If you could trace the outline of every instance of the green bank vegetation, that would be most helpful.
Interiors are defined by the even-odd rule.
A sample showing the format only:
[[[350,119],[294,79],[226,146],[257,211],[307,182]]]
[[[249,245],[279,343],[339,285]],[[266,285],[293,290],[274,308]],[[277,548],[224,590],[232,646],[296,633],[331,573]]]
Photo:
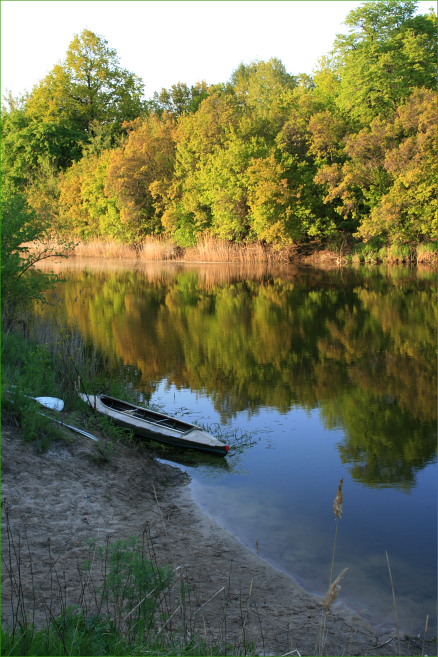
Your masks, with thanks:
[[[329,243],[341,251],[356,241],[358,260],[430,258],[437,248],[437,165],[435,133],[437,112],[436,73],[436,18],[433,12],[416,16],[416,2],[409,0],[367,2],[347,15],[346,33],[337,37],[331,53],[321,60],[313,75],[291,75],[278,59],[239,65],[227,82],[210,86],[205,80],[191,87],[181,82],[144,101],[142,80],[121,67],[116,53],[103,38],[87,30],[74,37],[64,60],[20,99],[10,98],[3,108],[4,196],[20,197],[55,233],[83,241],[112,239],[139,249],[152,236],[170,240],[181,247],[194,246],[207,237],[225,244],[260,244],[276,250],[296,245]]]
[[[5,548],[10,557],[4,572],[12,581],[12,596],[7,607],[11,610],[12,626],[1,631],[2,655],[77,655],[229,655],[250,653],[253,645],[246,642],[243,649],[228,644],[225,629],[216,633],[210,628],[201,631],[199,626],[200,604],[194,598],[182,569],[158,565],[152,542],[150,527],[145,528],[141,536],[122,539],[115,542],[91,540],[88,545],[88,558],[78,565],[76,602],[68,601],[63,588],[62,576],[55,563],[50,569],[50,591],[41,592],[35,582],[30,596],[25,592],[26,568],[34,568],[31,546],[12,532],[8,510],[6,511],[5,534]],[[38,613],[41,600],[45,602],[45,621],[38,621]],[[248,611],[242,608],[242,621]]]

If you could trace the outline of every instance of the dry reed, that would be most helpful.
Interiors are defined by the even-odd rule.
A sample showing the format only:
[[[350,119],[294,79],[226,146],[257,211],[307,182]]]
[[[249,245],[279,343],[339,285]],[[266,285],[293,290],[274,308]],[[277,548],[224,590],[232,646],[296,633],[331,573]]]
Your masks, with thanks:
[[[396,632],[398,647],[398,652],[400,655],[400,627],[396,599],[394,582],[393,578],[389,559],[388,552],[385,550],[386,557],[391,586],[393,602],[394,611],[396,624],[397,634]]]
[[[348,568],[344,568],[333,582],[331,582],[329,588],[325,597],[322,604],[327,612],[338,597],[341,590],[340,582],[341,582],[345,574],[348,570]]]
[[[162,237],[148,237],[141,243],[134,245],[123,244],[114,240],[92,240],[88,242],[77,242],[71,250],[69,255],[82,258],[96,258],[120,260],[151,261],[175,261],[213,263],[253,263],[258,262],[274,264],[289,263],[297,259],[298,251],[294,246],[277,248],[257,242],[240,244],[228,242],[209,237],[202,238],[195,246],[181,247],[170,240]],[[34,249],[37,245],[30,245]]]
[[[326,625],[327,617],[331,607],[338,597],[341,590],[340,582],[349,568],[344,568],[337,577],[333,580],[334,567],[335,561],[338,534],[339,522],[342,517],[344,497],[343,492],[344,479],[341,478],[336,496],[333,503],[333,510],[336,520],[336,526],[333,547],[330,574],[329,587],[325,597],[322,602],[322,612],[320,628],[315,649],[318,655],[322,655],[326,643],[327,635]]]
[[[424,655],[426,639],[429,627],[429,615],[427,615],[426,618],[425,624],[423,641],[422,646],[421,655]]]
[[[73,256],[86,257],[106,258],[123,259],[130,259],[136,257],[136,251],[132,246],[111,240],[94,240],[87,242],[80,242],[75,245],[73,252]]]
[[[338,491],[334,501],[333,506],[334,513],[337,519],[339,519],[342,517],[343,507],[343,489],[344,479],[342,478],[338,487]]]

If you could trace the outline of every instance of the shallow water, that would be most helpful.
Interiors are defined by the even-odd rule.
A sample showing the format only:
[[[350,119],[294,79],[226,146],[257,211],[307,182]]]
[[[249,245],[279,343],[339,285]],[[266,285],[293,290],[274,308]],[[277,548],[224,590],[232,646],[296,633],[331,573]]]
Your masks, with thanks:
[[[54,292],[57,319],[79,328],[85,338],[106,355],[108,373],[124,373],[148,400],[165,410],[218,431],[233,447],[227,460],[168,450],[158,452],[162,458],[180,463],[191,475],[193,496],[207,511],[251,549],[292,576],[307,589],[323,596],[328,585],[336,525],[332,506],[340,478],[344,478],[344,506],[336,543],[335,575],[345,567],[349,569],[342,583],[341,600],[384,626],[395,623],[386,552],[392,569],[400,625],[408,634],[423,630],[426,617],[436,618],[436,318],[437,314],[435,274],[407,269],[320,271],[311,268],[253,269],[234,266],[153,265],[141,267],[101,269],[87,266],[63,269],[66,282]]]

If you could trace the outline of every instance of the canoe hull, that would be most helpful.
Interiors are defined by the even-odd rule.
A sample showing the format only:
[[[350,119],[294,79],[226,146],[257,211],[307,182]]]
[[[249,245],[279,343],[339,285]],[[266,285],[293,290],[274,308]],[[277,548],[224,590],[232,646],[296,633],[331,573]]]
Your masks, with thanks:
[[[163,414],[157,413],[111,397],[100,395],[88,395],[80,394],[81,398],[88,403],[97,411],[109,416],[117,424],[133,432],[142,437],[174,446],[196,450],[225,457],[228,452],[229,447],[201,428]]]
[[[135,426],[119,418],[112,418],[118,425],[135,432],[135,434],[141,437],[174,446],[202,451],[206,453],[215,454],[222,456],[226,456],[227,452],[225,444],[217,445],[208,445],[193,441],[186,437],[171,436],[151,430],[145,427]]]

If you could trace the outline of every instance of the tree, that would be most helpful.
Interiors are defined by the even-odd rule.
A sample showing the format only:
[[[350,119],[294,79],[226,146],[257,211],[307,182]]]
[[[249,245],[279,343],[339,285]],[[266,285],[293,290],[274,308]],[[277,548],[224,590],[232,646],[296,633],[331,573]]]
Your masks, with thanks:
[[[155,92],[152,99],[146,103],[148,110],[161,116],[165,112],[175,117],[188,113],[195,113],[202,101],[208,96],[210,88],[205,81],[201,81],[190,87],[187,84],[179,82],[171,87],[170,90],[163,88],[160,93]]]
[[[86,30],[72,40],[64,62],[57,64],[47,76],[20,102],[10,98],[9,105],[3,113],[3,167],[4,185],[12,193],[17,193],[34,182],[40,168],[50,166],[57,172],[66,170],[73,162],[80,159],[88,143],[101,151],[116,143],[120,135],[124,133],[123,123],[134,119],[144,112],[142,97],[142,83],[138,77],[120,67],[116,52],[108,47],[104,39]]]
[[[288,117],[288,113],[293,103],[293,90],[297,84],[296,78],[288,73],[280,60],[274,58],[266,62],[254,62],[248,65],[242,64],[234,72],[231,80],[236,97],[246,110],[247,120],[246,130],[252,134],[261,137],[274,139]],[[245,119],[242,120],[241,131],[245,131]]]
[[[34,119],[44,121],[65,121],[81,131],[83,141],[88,142],[95,133],[96,125],[104,126],[111,135],[119,133],[124,122],[135,119],[145,110],[142,102],[143,84],[137,76],[121,67],[116,51],[109,47],[106,40],[88,30],[84,30],[80,35],[76,35],[70,45],[63,63],[54,67],[47,77],[34,88],[27,105],[29,115]]]
[[[436,136],[436,118],[438,114],[438,94],[430,90],[420,89],[415,91],[406,103],[398,109],[396,120],[385,126],[386,133],[393,139],[393,147],[384,150],[384,168],[387,176],[391,178],[392,184],[369,215],[365,215],[357,232],[360,237],[367,239],[377,235],[383,236],[391,242],[398,242],[415,244],[423,240],[436,240],[438,236],[438,155]]]
[[[210,225],[212,234],[224,240],[240,242],[252,237],[252,220],[249,203],[249,170],[255,158],[266,156],[269,150],[264,139],[259,137],[244,138],[239,133],[231,133],[221,148],[216,149],[200,173],[200,178],[204,192],[204,198],[211,212],[211,221]]]
[[[51,167],[58,171],[68,167],[73,160],[80,158],[82,151],[80,143],[84,136],[75,124],[67,122],[61,117],[44,120],[34,120],[29,114],[27,107],[13,108],[3,116],[2,170],[3,176],[3,189],[9,194],[17,194],[34,181],[41,167]]]
[[[84,240],[104,238],[111,238],[126,242],[128,237],[126,227],[121,220],[120,213],[115,197],[105,191],[108,180],[108,172],[111,164],[114,150],[107,150],[99,155],[89,153],[80,160],[72,165],[67,171],[60,174],[58,185],[58,217],[54,222],[59,232],[65,233],[66,229],[76,237]]]
[[[68,227],[68,231],[76,237],[85,240],[92,238],[100,237],[98,220],[94,222],[89,207],[84,198],[84,188],[86,181],[93,177],[94,169],[94,162],[92,157],[84,157],[76,162],[66,171],[61,173],[59,179],[59,219],[61,223]]]
[[[172,179],[175,161],[175,147],[173,133],[176,124],[171,117],[161,120],[156,116],[149,116],[144,119],[131,123],[129,135],[124,145],[112,151],[109,166],[105,194],[114,198],[120,213],[120,219],[123,226],[125,241],[135,242],[148,235],[162,232],[160,205],[156,205],[151,190],[151,184]]]
[[[427,16],[414,16],[416,4],[413,0],[391,0],[387,2],[374,1],[366,2],[349,13],[345,21],[350,31],[348,35],[340,35],[335,42],[334,52],[338,62],[338,72],[341,78],[341,83],[337,103],[342,112],[346,112],[363,126],[378,116],[388,118],[394,114],[399,104],[409,96],[415,87],[425,87],[434,89],[436,84],[436,45],[437,31],[436,18],[433,13]]]
[[[251,216],[252,228],[257,237],[267,243],[286,244],[293,242],[296,238],[301,237],[300,226],[291,220],[291,211],[292,195],[289,187],[285,169],[272,153],[269,157],[255,159],[248,172],[249,176],[249,191],[248,200]]]
[[[379,202],[390,185],[390,178],[384,167],[386,149],[391,139],[386,129],[386,124],[379,119],[375,119],[368,128],[364,128],[355,134],[351,134],[346,138],[344,152],[346,157],[343,164],[338,163],[322,165],[315,177],[315,181],[320,184],[327,185],[328,191],[325,201],[330,202],[338,198],[342,200],[342,204],[336,208],[338,213],[346,219],[353,220],[357,222]]]
[[[34,264],[55,255],[66,255],[72,245],[66,242],[58,244],[58,248],[52,246],[49,242],[45,241],[49,231],[49,226],[30,209],[23,196],[19,195],[2,197],[2,231],[1,264],[2,312],[3,321],[6,325],[10,325],[16,316],[19,310],[29,305],[32,301],[44,299],[44,291],[58,279],[55,275],[36,270]],[[33,243],[33,247],[29,247],[28,243]]]
[[[346,138],[344,151],[346,161],[322,165],[314,179],[327,188],[326,202],[342,201],[337,207],[338,213],[345,218],[357,222],[357,235],[367,240],[373,237],[379,237],[392,242],[403,242],[415,244],[424,239],[436,239],[438,231],[436,218],[437,204],[437,178],[436,120],[438,105],[438,95],[431,90],[419,89],[398,109],[394,120],[384,121],[379,118],[374,119],[369,126]]]
[[[171,235],[182,245],[194,244],[198,235],[210,229],[212,224],[211,189],[216,173],[212,174],[213,160],[220,156],[220,152],[229,137],[236,131],[242,111],[234,93],[221,89],[216,89],[201,104],[196,113],[181,115],[175,131],[176,157],[174,175],[166,184],[154,185],[153,192],[157,203],[160,202],[163,208],[162,223],[167,233]]]

